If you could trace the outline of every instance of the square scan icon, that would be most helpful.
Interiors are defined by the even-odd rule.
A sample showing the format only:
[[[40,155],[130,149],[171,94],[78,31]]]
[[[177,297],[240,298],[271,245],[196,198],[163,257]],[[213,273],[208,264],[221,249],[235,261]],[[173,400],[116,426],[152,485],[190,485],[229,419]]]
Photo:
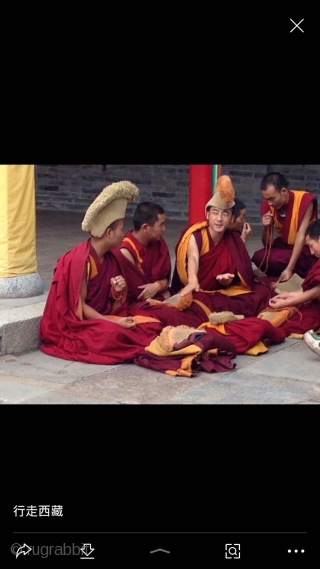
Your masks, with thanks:
[[[240,559],[240,544],[225,544],[225,558],[228,559]]]

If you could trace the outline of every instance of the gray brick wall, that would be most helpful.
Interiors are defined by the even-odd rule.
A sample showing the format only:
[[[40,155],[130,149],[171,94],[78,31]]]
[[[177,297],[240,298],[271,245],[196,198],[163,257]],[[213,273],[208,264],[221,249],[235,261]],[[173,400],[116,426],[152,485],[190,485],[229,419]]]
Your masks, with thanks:
[[[47,165],[35,165],[36,185],[36,205],[37,209],[85,212],[87,208],[104,187],[113,182],[128,178],[140,188],[140,201],[150,200],[156,202],[164,207],[167,217],[173,219],[188,220],[189,165],[104,165]],[[253,224],[260,223],[259,205],[261,200],[259,187],[262,177],[269,171],[275,170],[284,174],[290,183],[289,187],[293,189],[297,188],[309,190],[318,196],[320,213],[320,165],[238,165],[222,165],[222,173],[227,174],[231,177],[238,197],[246,203],[247,209],[247,220]],[[137,203],[128,203],[127,213],[131,215]]]

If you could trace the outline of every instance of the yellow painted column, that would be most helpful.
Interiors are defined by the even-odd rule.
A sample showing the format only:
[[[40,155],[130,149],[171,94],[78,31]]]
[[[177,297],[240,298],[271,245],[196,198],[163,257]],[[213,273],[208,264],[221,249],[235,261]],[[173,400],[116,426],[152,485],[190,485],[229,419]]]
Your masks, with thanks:
[[[35,296],[42,294],[43,290],[41,279],[37,272],[36,243],[35,176],[34,165],[0,165],[0,298],[21,298]]]

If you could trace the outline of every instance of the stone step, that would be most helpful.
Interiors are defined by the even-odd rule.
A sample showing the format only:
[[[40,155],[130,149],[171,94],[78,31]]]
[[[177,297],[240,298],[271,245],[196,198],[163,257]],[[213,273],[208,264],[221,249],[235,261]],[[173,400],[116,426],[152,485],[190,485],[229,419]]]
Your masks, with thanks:
[[[39,327],[45,304],[45,301],[36,303],[12,308],[4,309],[0,310],[0,355],[11,354],[18,354],[27,351],[36,350],[40,347]]]

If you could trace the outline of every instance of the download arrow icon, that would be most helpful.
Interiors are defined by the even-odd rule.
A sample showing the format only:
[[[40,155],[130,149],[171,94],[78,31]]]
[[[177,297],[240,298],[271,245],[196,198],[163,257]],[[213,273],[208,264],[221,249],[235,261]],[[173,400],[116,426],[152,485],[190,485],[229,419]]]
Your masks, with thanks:
[[[88,557],[94,550],[94,548],[91,548],[91,544],[87,543],[86,543],[79,549]]]

